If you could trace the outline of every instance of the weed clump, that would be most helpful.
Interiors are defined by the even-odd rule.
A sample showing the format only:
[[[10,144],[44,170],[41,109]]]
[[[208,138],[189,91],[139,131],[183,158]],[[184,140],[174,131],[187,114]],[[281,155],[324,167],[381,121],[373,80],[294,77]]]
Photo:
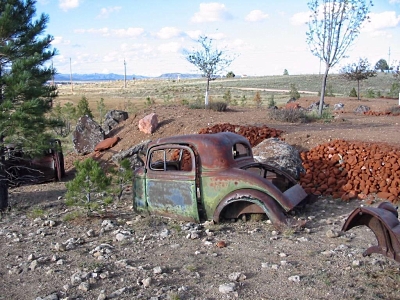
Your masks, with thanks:
[[[297,109],[270,109],[269,112],[269,117],[273,120],[284,122],[295,123],[306,123],[310,121],[309,117],[308,116],[303,110]]]

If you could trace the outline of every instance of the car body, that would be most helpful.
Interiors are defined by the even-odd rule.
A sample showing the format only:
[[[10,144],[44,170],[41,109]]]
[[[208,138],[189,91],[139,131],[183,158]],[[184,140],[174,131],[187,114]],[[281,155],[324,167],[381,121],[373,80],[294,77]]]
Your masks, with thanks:
[[[21,184],[34,184],[52,181],[60,181],[65,176],[64,161],[61,145],[61,141],[57,139],[52,139],[49,143],[49,147],[43,154],[43,155],[37,158],[33,158],[28,156],[12,144],[6,145],[4,149],[4,162],[8,183],[12,186],[17,186]]]
[[[141,212],[145,211],[166,216],[197,222],[211,219],[218,223],[221,219],[229,219],[242,217],[251,214],[265,214],[276,225],[287,224],[286,213],[291,210],[307,197],[306,193],[293,177],[285,172],[266,164],[260,163],[254,160],[250,143],[245,137],[231,132],[185,135],[161,138],[148,144],[145,165],[134,171],[133,188],[134,207]]]

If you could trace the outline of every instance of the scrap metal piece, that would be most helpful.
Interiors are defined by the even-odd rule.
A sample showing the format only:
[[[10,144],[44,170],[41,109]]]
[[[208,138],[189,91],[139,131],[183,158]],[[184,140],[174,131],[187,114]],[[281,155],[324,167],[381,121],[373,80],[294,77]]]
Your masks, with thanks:
[[[342,228],[343,232],[357,226],[364,225],[370,228],[373,232],[378,241],[378,245],[370,247],[363,253],[363,256],[368,256],[374,253],[382,254],[400,263],[400,223],[398,216],[397,208],[389,202],[383,202],[377,207],[361,207],[357,208],[350,214]]]

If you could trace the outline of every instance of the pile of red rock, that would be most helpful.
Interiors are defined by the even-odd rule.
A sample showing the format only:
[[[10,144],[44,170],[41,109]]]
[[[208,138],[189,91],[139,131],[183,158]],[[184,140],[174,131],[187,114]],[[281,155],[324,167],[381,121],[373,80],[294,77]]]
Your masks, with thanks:
[[[203,128],[199,131],[199,134],[203,134],[223,132],[231,132],[239,134],[247,138],[249,141],[252,147],[256,146],[264,140],[273,137],[279,137],[283,131],[265,126],[260,127],[254,126],[248,126],[234,125],[227,123],[222,124],[217,124],[211,127]]]
[[[300,154],[306,173],[301,175],[300,183],[307,192],[318,195],[331,195],[335,198],[340,198],[343,200],[347,200],[355,198],[363,199],[370,194],[376,194],[377,198],[386,199],[394,203],[400,201],[400,149],[380,144],[373,144],[358,142],[349,142],[342,140],[337,140],[317,146],[309,151]]]
[[[391,112],[390,111],[382,112],[373,111],[369,110],[370,111],[367,111],[363,113],[364,115],[373,116],[378,116],[391,115],[396,116],[400,115],[400,114],[394,114]]]

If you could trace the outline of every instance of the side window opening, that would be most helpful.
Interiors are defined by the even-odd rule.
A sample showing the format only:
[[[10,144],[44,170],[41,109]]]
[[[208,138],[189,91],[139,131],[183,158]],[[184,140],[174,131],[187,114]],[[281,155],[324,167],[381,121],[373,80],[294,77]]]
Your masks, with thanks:
[[[234,160],[235,159],[244,158],[244,157],[248,157],[251,155],[251,151],[249,147],[247,145],[239,143],[235,144],[234,143],[232,150]]]
[[[163,149],[157,149],[152,152],[150,158],[150,162],[149,166],[151,170],[156,171],[192,171],[192,158],[190,152],[182,148],[165,148]]]

